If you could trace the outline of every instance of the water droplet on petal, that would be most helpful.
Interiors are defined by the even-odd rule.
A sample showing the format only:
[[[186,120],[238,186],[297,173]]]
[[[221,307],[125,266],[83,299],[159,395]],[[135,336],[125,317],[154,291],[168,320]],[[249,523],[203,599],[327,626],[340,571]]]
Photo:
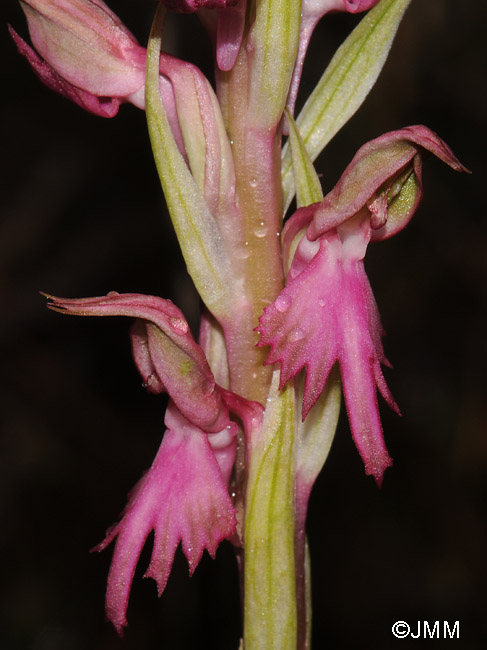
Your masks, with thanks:
[[[286,296],[279,295],[275,302],[276,309],[280,312],[283,313],[287,311],[290,305],[290,299]]]
[[[251,188],[256,188],[257,186],[257,181],[254,177],[253,179],[251,179],[249,183]]]
[[[114,291],[111,291],[107,294],[107,298],[115,298],[120,296],[119,292]]]
[[[170,326],[173,330],[174,331],[179,334],[186,334],[188,331],[188,325],[184,319],[180,318],[171,318],[169,321]]]
[[[319,306],[324,307],[326,304],[326,300],[324,299],[320,299],[319,302]]]
[[[296,328],[291,334],[290,339],[292,341],[298,341],[304,338],[305,334],[304,330],[300,328]]]

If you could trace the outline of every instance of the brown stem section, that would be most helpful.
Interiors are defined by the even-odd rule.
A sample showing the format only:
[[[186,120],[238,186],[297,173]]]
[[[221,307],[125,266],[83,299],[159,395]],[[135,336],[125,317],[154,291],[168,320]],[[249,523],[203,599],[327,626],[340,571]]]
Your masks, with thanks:
[[[265,404],[271,379],[271,369],[263,364],[267,355],[267,349],[255,348],[259,338],[254,329],[264,308],[276,299],[283,285],[280,239],[282,220],[282,197],[280,152],[281,144],[280,133],[277,127],[270,130],[254,127],[248,108],[248,59],[244,46],[232,71],[225,73],[217,72],[218,94],[233,150],[236,176],[236,193],[238,207],[243,225],[240,244],[238,248],[243,268],[242,293],[237,298],[237,307],[233,318],[224,325],[229,360],[231,389],[246,397]]]

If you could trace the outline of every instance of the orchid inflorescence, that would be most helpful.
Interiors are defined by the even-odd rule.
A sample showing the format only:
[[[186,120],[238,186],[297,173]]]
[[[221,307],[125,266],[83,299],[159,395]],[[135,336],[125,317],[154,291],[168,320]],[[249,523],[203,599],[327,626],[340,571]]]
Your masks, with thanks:
[[[387,133],[361,146],[334,188],[324,196],[313,161],[362,103],[381,70],[409,0],[163,0],[158,6],[146,50],[102,0],[20,0],[28,23],[32,47],[10,28],[18,49],[44,84],[97,116],[114,117],[124,102],[145,110],[157,170],[186,265],[203,304],[198,342],[194,338],[183,314],[169,299],[112,291],[103,297],[68,299],[47,295],[50,308],[61,313],[88,316],[126,316],[136,319],[130,330],[133,356],[148,392],[169,394],[163,440],[152,465],[133,490],[120,521],[109,530],[98,551],[115,542],[106,598],[107,616],[121,634],[125,625],[130,590],[140,553],[151,530],[156,534],[147,575],[155,579],[160,595],[165,588],[179,542],[193,572],[206,549],[213,557],[221,540],[229,539],[243,560],[244,642],[246,650],[309,648],[309,591],[304,529],[309,492],[326,459],[335,432],[342,388],[353,438],[368,473],[380,484],[391,460],[384,443],[376,390],[399,413],[380,366],[388,364],[382,345],[383,332],[379,313],[363,264],[368,245],[399,233],[415,214],[422,197],[422,162],[429,152],[458,172],[465,169],[446,144],[426,126],[411,126]],[[293,117],[306,50],[317,22],[329,12],[368,12],[337,52],[297,117]],[[216,91],[198,68],[161,50],[165,9],[198,14],[214,45]],[[283,222],[295,197],[297,210]]]

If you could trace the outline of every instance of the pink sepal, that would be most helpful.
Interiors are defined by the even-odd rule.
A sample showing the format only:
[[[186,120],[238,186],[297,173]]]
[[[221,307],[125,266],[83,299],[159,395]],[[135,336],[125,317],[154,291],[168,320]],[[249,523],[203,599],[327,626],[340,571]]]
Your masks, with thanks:
[[[422,190],[421,181],[421,167],[424,150],[432,153],[456,171],[468,171],[459,161],[448,146],[432,131],[425,126],[417,125],[387,133],[363,145],[358,151],[334,188],[319,204],[315,204],[315,215],[308,229],[308,239],[313,240],[357,214],[363,209],[373,218],[372,225],[378,226],[373,235],[373,240],[382,240],[395,234],[405,227],[412,217],[419,204]],[[395,188],[396,181],[401,186],[409,179],[410,174],[414,174],[417,188],[414,199],[389,222],[388,217],[389,207],[402,188]],[[382,207],[375,202],[380,194],[386,194],[382,198]]]
[[[73,85],[97,96],[105,96],[122,98],[132,94],[145,84],[145,49],[140,46],[134,37],[113,12],[100,0],[23,0],[22,7],[27,19],[32,45],[38,53],[61,77]]]
[[[102,117],[114,117],[118,112],[121,100],[114,97],[99,97],[93,94],[75,86],[59,75],[47,62],[42,60],[36,53],[15,31],[11,26],[8,26],[10,34],[17,46],[19,53],[25,57],[33,70],[42,83],[55,92],[72,101],[89,112]]]
[[[236,519],[233,506],[220,470],[205,433],[188,422],[178,411],[174,404],[170,403],[166,413],[165,423],[168,427],[157,455],[150,469],[133,489],[120,522],[107,532],[106,539],[93,550],[102,551],[116,538],[116,543],[108,579],[106,599],[106,615],[120,634],[127,623],[126,614],[131,586],[139,557],[145,542],[151,531],[155,532],[154,544],[150,564],[145,576],[156,579],[159,595],[163,592],[170,573],[176,548],[180,542],[189,564],[190,574],[194,572],[205,549],[214,557],[218,544],[224,539],[230,538],[236,531]]]
[[[135,360],[145,383],[152,392],[161,392],[162,386],[168,392],[181,412],[196,426],[209,433],[219,432],[228,424],[229,418],[228,410],[223,402],[220,388],[217,386],[203,351],[194,339],[182,312],[170,301],[158,297],[110,292],[107,296],[78,299],[67,299],[50,296],[49,308],[62,313],[85,316],[126,316],[144,320],[145,332],[139,324],[135,334],[132,330],[132,342]]]
[[[138,44],[134,36],[102,0],[24,0],[23,5],[34,50],[9,26],[10,33],[20,52],[27,60],[40,80],[51,89],[69,99],[91,113],[104,117],[115,117],[122,102],[129,102],[141,109],[145,109],[145,76],[146,50]],[[171,128],[181,153],[185,156],[185,151],[176,111],[173,89],[168,79],[161,74],[160,81],[161,95]]]

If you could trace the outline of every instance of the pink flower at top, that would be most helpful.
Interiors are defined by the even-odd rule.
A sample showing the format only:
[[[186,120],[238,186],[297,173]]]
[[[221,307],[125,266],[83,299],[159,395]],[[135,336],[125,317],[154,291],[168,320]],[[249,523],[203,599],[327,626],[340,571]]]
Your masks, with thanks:
[[[386,134],[366,144],[359,150],[335,187],[321,202],[298,210],[288,222],[283,232],[285,252],[289,250],[296,237],[301,237],[292,261],[286,286],[275,301],[263,311],[257,329],[261,335],[259,345],[271,347],[266,363],[279,363],[281,368],[281,387],[305,367],[306,373],[302,413],[303,421],[322,392],[334,363],[340,366],[345,400],[353,437],[365,465],[366,474],[372,474],[380,485],[385,469],[392,463],[384,443],[376,393],[377,387],[389,406],[398,411],[381,371],[381,364],[388,364],[383,351],[381,340],[383,332],[378,310],[364,267],[363,261],[369,240],[390,237],[405,226],[418,206],[421,196],[421,159],[426,148],[457,171],[465,170],[444,142],[426,127],[417,126]]]
[[[10,27],[10,32],[21,54],[25,56],[36,74],[47,86],[78,104],[88,111],[104,117],[112,117],[117,113],[121,103],[127,101],[143,107],[143,91],[145,80],[145,49],[139,46],[135,38],[112,11],[100,0],[22,0],[21,5],[27,19],[34,50]]]

